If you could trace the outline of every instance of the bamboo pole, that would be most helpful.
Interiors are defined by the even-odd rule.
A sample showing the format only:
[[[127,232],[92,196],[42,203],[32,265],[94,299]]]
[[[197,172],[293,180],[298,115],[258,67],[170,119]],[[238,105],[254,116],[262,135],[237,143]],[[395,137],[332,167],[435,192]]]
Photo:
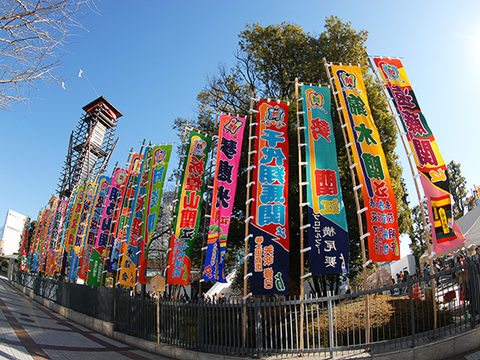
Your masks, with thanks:
[[[361,185],[357,187],[354,169],[349,148],[348,135],[345,129],[348,125],[343,117],[343,113],[339,110],[340,105],[335,90],[333,92],[335,103],[341,124],[342,132],[344,139],[352,181],[357,212],[357,218],[359,226],[359,231],[362,255],[363,277],[364,291],[368,291],[367,276],[367,266],[365,241],[364,240],[368,233],[364,235],[363,228],[362,213],[360,208],[359,199],[357,191],[361,188]],[[365,326],[366,338],[366,343],[370,343],[370,299],[368,294],[366,294],[365,299],[366,315],[365,313],[366,322]],[[323,58],[328,78],[333,89],[335,89],[335,84],[331,75],[329,66],[327,63],[325,58]],[[341,91],[341,89],[337,89],[337,93]]]
[[[253,112],[253,106],[255,93],[252,92],[249,115],[249,135],[248,144],[247,167],[247,179],[246,200],[245,227],[245,233],[244,255],[245,253],[244,262],[244,281],[243,298],[245,302],[247,298],[248,284],[248,263],[249,247],[248,240],[249,236],[250,208],[250,201],[251,173],[251,167],[252,132],[252,127],[256,124],[252,122]],[[243,311],[243,342],[245,348],[246,346],[246,320],[247,322],[246,304],[244,304]]]
[[[303,212],[303,208],[301,205],[303,201],[303,183],[302,160],[301,142],[300,115],[298,109],[298,104],[300,103],[299,94],[299,90],[298,77],[295,80],[295,97],[297,101],[297,143],[299,144],[298,153],[298,167],[299,189],[300,218],[300,272],[301,276],[300,281],[301,282],[300,293],[301,298],[303,301],[304,293],[304,251],[303,253],[304,245],[304,232],[302,228],[304,224]]]
[[[302,163],[302,153],[301,138],[300,131],[301,133],[300,119],[299,106],[298,106],[301,101],[299,97],[299,89],[298,76],[295,80],[295,98],[297,102],[296,117],[297,115],[297,133],[298,155],[298,167],[299,189],[299,193],[300,233],[300,299],[303,300],[305,296],[304,291],[304,244],[304,230],[303,228],[304,224],[303,197],[303,185],[305,184],[303,178]],[[300,349],[303,349],[303,343],[304,311],[304,305],[302,301],[300,309],[301,318],[300,327],[301,331],[300,340]]]
[[[423,199],[417,181],[419,174],[415,171],[416,167],[412,162],[412,157],[416,155],[409,151],[405,139],[405,133],[401,130],[396,113],[391,103],[391,99],[388,95],[385,89],[385,85],[381,87],[387,100],[388,105],[392,114],[394,117],[396,126],[403,144],[408,160],[409,165],[414,182],[421,213],[422,217],[422,220],[425,232],[427,245],[427,249],[429,256],[430,273],[434,275],[433,259],[432,261],[431,237],[429,232],[425,214],[423,207]],[[433,303],[434,307],[434,329],[437,328],[436,293],[435,281],[433,278],[431,282]],[[369,64],[376,76],[380,84],[383,84],[372,62],[372,58],[368,56]]]

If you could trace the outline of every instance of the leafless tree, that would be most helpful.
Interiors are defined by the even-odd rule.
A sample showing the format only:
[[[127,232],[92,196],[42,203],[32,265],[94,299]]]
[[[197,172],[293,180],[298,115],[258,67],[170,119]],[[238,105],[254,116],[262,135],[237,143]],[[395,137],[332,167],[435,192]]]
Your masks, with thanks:
[[[83,14],[82,9],[92,9],[94,0],[0,0],[0,109],[6,110],[10,108],[12,104],[19,101],[24,102],[29,99],[29,90],[39,81],[60,83],[61,79],[51,71],[60,65],[62,55],[66,53],[69,36],[74,34],[73,29],[81,27],[79,21]]]

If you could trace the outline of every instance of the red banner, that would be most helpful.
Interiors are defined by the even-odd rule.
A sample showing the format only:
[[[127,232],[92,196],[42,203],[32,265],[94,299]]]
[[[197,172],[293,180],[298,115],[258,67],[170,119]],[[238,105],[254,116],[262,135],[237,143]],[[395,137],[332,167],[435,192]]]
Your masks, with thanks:
[[[419,106],[415,95],[407,77],[403,65],[399,59],[373,58],[394,103],[410,146],[411,150],[415,157],[416,164],[427,201],[427,205],[430,222],[433,226],[432,232],[434,252],[439,253],[453,249],[467,240],[463,235],[454,220],[452,209],[450,189],[446,165],[443,160],[432,132]]]

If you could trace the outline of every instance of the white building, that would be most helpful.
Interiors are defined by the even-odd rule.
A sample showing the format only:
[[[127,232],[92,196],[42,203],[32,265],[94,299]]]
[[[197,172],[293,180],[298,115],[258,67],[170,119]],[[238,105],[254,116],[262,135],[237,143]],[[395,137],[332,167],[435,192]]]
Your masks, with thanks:
[[[414,254],[409,254],[397,261],[393,262],[389,262],[381,264],[380,266],[389,272],[396,281],[396,274],[402,271],[408,271],[409,275],[416,275],[416,262]]]
[[[26,216],[11,210],[8,210],[6,217],[4,226],[0,230],[1,239],[0,246],[0,255],[9,255],[19,252],[19,246],[24,225],[26,218]]]

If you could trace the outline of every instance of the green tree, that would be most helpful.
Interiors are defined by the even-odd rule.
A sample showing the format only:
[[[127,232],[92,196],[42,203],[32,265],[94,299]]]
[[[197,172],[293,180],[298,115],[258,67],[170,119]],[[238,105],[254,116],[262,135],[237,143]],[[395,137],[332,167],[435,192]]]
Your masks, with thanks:
[[[289,126],[288,133],[290,148],[290,164],[296,164],[298,160],[295,89],[293,81],[297,77],[303,83],[329,83],[322,58],[330,62],[339,62],[360,64],[365,75],[365,82],[374,120],[379,131],[397,200],[400,232],[406,232],[409,227],[409,210],[407,205],[402,202],[403,191],[401,181],[402,169],[394,152],[397,135],[396,126],[379,85],[368,72],[365,43],[369,34],[365,31],[357,31],[352,28],[350,23],[344,23],[338,18],[333,16],[326,19],[324,32],[317,36],[307,33],[299,26],[295,24],[285,23],[263,27],[258,24],[247,24],[245,29],[239,34],[239,45],[235,57],[235,66],[229,70],[223,65],[219,66],[219,72],[209,78],[205,87],[198,96],[198,110],[197,119],[191,123],[208,132],[215,133],[215,113],[248,114],[252,92],[258,97],[285,100],[290,101]],[[334,104],[332,110],[343,196],[347,215],[350,238],[350,271],[352,277],[361,270],[362,263],[356,210],[348,161],[338,117]],[[300,217],[298,204],[299,200],[298,170],[296,166],[289,166],[289,175],[290,274],[291,288],[299,283],[299,221]],[[228,238],[228,252],[242,253],[244,245],[244,230],[246,191],[246,155],[241,159],[233,217]],[[174,126],[180,133],[187,119],[176,119]],[[248,128],[243,143],[243,153],[247,154]],[[328,279],[338,283],[340,277],[334,276]]]
[[[411,241],[409,245],[413,255],[418,259],[427,251],[426,232],[423,222],[423,218],[421,212],[421,208],[419,204],[413,208],[411,213],[412,217],[412,223],[408,232],[409,237]],[[426,203],[422,202],[426,221],[429,226],[429,221]]]
[[[462,176],[461,171],[461,164],[456,162],[452,160],[447,166],[450,189],[454,202],[453,207],[454,218],[457,219],[464,215],[465,208],[468,204],[466,185],[466,178]]]

